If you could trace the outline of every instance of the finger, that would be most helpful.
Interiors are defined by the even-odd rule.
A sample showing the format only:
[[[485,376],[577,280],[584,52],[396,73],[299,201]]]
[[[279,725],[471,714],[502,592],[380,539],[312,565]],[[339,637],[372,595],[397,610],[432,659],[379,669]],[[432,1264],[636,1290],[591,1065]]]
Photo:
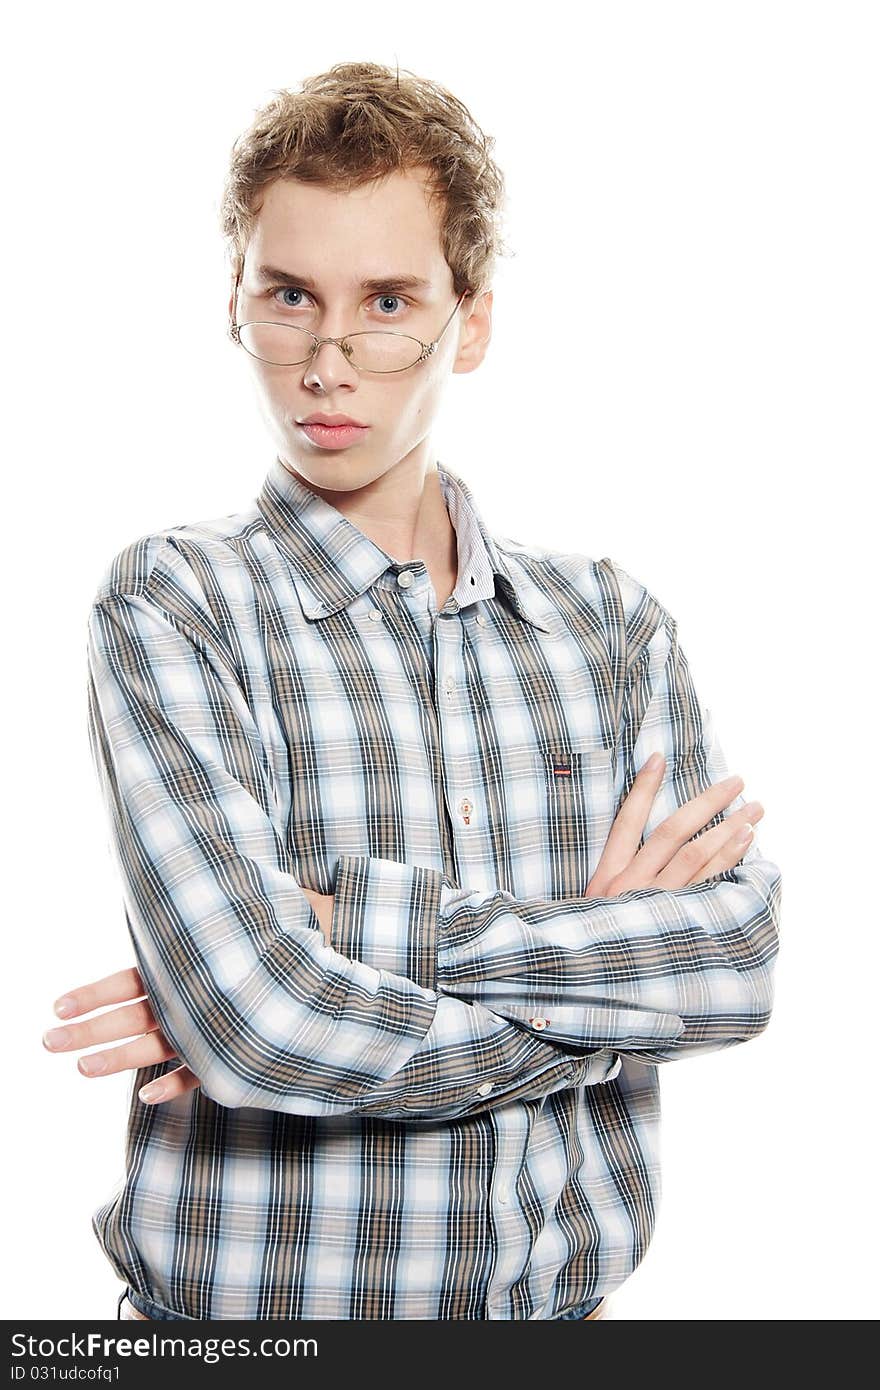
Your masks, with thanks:
[[[47,1030],[43,1037],[43,1045],[50,1051],[69,1051],[87,1047],[98,1043],[127,1038],[154,1030],[158,1026],[148,1000],[144,1000],[118,1009],[112,1009],[85,1021]]]
[[[637,853],[632,863],[622,876],[623,884],[616,887],[617,892],[652,884],[679,850],[716,815],[732,802],[740,793],[744,784],[740,776],[734,775],[713,784],[672,813],[657,826]]]
[[[53,1009],[57,1016],[64,1018],[80,1016],[105,1005],[124,1002],[142,997],[146,992],[137,967],[129,967],[98,980],[79,987],[56,1000]]]
[[[754,842],[754,830],[750,830],[745,839],[741,838],[746,827],[740,827],[739,831],[729,839],[727,843],[704,867],[695,881],[701,882],[716,874],[726,871],[739,863],[745,853]]]
[[[721,823],[693,839],[681,848],[654,880],[654,886],[665,889],[676,889],[697,882],[701,882],[720,869],[709,869],[710,863],[725,858],[725,868],[736,862],[738,855],[732,861],[728,861],[729,849],[732,842],[737,839],[747,824],[754,824],[762,818],[764,811],[759,802],[751,802],[724,818]]]
[[[756,825],[763,817],[765,813],[761,802],[751,801],[722,819],[719,825],[711,828],[698,838],[706,852],[705,859],[707,864],[725,852],[733,838],[740,833],[747,824]]]
[[[200,1080],[187,1067],[183,1066],[160,1077],[137,1093],[144,1104],[153,1104],[165,1102],[200,1086]]]
[[[659,767],[651,770],[645,762],[638,771],[629,792],[620,806],[602,852],[599,862],[586,890],[588,895],[600,896],[613,878],[628,867],[637,852],[653,801],[665,775],[665,758]]]
[[[162,1076],[163,1087],[167,1088],[166,1093],[161,1099],[165,1100],[171,1099],[176,1096],[197,1088],[201,1085],[199,1078],[184,1065]]]
[[[149,1066],[177,1055],[173,1045],[158,1030],[119,1047],[93,1052],[78,1060],[77,1065],[79,1072],[86,1076],[102,1076]]]

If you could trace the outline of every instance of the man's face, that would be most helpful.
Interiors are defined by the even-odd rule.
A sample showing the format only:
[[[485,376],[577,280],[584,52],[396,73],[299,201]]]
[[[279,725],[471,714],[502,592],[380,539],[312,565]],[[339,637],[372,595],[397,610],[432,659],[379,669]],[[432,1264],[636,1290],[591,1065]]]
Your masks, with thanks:
[[[441,251],[437,209],[428,205],[422,171],[398,172],[347,193],[284,178],[267,187],[246,253],[238,299],[238,322],[271,319],[304,327],[319,336],[334,337],[371,329],[403,332],[429,343],[436,339],[456,303],[451,270]],[[310,363],[280,367],[246,356],[255,376],[260,406],[280,458],[316,490],[345,491],[360,489],[406,460],[416,465],[429,463],[429,433],[450,374],[471,371],[482,361],[491,333],[491,293],[464,299],[433,355],[423,362],[392,374],[360,373],[335,344],[323,344]],[[346,415],[366,426],[349,444],[339,445],[309,437],[299,422],[316,413]],[[391,282],[398,275],[416,276],[428,282],[424,288],[396,290]],[[388,277],[389,288],[363,288],[361,282]],[[290,272],[283,277],[261,278],[261,266]]]

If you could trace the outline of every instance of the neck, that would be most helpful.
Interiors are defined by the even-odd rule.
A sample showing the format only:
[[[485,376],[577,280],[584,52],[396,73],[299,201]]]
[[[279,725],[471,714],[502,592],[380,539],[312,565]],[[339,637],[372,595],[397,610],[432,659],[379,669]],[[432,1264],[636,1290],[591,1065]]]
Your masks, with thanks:
[[[458,568],[457,539],[447,509],[436,465],[427,452],[427,440],[377,478],[358,488],[346,491],[321,488],[304,478],[283,459],[284,464],[313,492],[321,496],[386,553],[398,561],[423,560],[432,578],[439,607],[454,589]]]

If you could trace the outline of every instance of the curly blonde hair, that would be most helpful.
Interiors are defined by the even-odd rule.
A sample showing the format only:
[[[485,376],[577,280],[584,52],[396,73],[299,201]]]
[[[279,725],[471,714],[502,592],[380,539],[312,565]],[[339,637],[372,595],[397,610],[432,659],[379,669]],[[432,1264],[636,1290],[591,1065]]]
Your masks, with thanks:
[[[260,190],[277,179],[287,177],[348,191],[391,172],[424,167],[429,202],[440,208],[440,236],[442,251],[452,271],[455,293],[480,294],[491,286],[496,256],[509,254],[500,232],[505,190],[503,175],[490,156],[495,140],[483,132],[463,104],[440,84],[377,63],[338,63],[325,72],[302,81],[300,91],[276,90],[272,100],[257,112],[252,125],[234,143],[220,207],[221,230],[227,242],[234,274],[240,270],[259,205]]]

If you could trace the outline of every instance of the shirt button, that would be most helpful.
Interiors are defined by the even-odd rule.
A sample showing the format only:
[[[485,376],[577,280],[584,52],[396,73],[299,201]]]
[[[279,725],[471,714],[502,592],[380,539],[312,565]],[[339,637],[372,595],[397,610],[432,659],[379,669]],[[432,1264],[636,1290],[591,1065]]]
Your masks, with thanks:
[[[487,621],[485,617],[481,612],[476,615],[476,623],[482,626],[485,626]]]
[[[477,1089],[477,1093],[482,1096],[487,1096],[493,1091],[493,1083],[487,1082],[480,1085]]]
[[[397,580],[399,587],[407,588],[411,586],[413,582],[413,575],[411,571],[403,571],[398,574]]]
[[[496,1195],[499,1202],[503,1203],[507,1203],[509,1199],[509,1187],[505,1184],[501,1184],[496,1187]]]
[[[382,613],[380,609],[374,607],[370,612],[369,616],[371,621],[382,621]]]
[[[532,1027],[536,1030],[542,1030],[548,1026],[550,1020],[543,1018],[537,1018],[537,1017],[529,1020]]]

